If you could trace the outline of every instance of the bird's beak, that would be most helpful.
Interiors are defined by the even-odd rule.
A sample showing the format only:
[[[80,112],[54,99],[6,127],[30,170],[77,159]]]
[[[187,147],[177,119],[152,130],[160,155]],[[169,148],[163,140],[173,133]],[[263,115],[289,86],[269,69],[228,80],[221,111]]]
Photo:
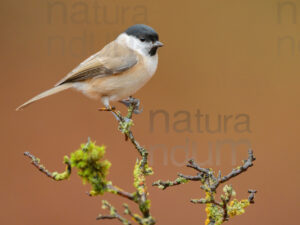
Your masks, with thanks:
[[[158,41],[157,40],[154,44],[154,47],[163,47],[164,45],[162,42]]]

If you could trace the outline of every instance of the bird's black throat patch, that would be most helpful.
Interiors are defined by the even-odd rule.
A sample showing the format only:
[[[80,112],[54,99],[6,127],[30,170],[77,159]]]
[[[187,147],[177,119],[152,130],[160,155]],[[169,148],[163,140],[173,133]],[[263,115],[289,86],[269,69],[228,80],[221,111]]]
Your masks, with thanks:
[[[149,50],[149,55],[152,56],[154,56],[156,54],[158,47],[152,47],[150,51]]]

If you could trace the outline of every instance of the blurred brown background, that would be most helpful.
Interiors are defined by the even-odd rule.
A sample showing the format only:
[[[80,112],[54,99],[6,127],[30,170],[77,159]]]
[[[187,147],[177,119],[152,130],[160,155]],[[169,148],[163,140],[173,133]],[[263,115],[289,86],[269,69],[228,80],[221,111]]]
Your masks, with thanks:
[[[132,170],[138,154],[117,130],[117,124],[111,114],[97,111],[101,104],[74,91],[67,91],[39,102],[20,112],[14,112],[16,107],[36,94],[51,87],[81,61],[101,48],[129,26],[136,23],[146,23],[156,29],[165,45],[159,52],[160,57],[158,71],[151,81],[134,96],[142,99],[144,112],[135,118],[134,132],[141,143],[151,149],[151,159],[155,175],[148,178],[150,197],[152,201],[152,213],[158,224],[205,224],[204,206],[189,204],[189,199],[204,196],[197,182],[162,191],[149,185],[157,179],[173,179],[179,171],[190,175],[194,172],[182,166],[186,158],[193,157],[204,166],[228,172],[247,156],[248,145],[254,149],[257,160],[254,167],[246,173],[231,181],[239,199],[248,197],[247,188],[257,188],[256,204],[248,207],[244,215],[233,218],[228,224],[249,224],[296,225],[299,208],[299,141],[299,118],[300,2],[296,0],[263,1],[259,0],[238,1],[234,0],[220,1],[155,1],[151,0],[91,1],[44,0],[12,1],[1,1],[1,35],[1,118],[1,187],[0,224],[39,225],[119,224],[118,221],[95,221],[98,212],[105,213],[101,208],[101,199],[110,200],[120,211],[123,200],[110,194],[93,198],[88,197],[85,192],[89,190],[89,185],[83,186],[75,173],[68,182],[54,182],[36,170],[23,155],[24,151],[29,150],[40,158],[50,170],[63,170],[62,157],[75,150],[89,137],[108,147],[106,157],[113,163],[109,177],[115,184],[127,190],[132,190]],[[166,133],[164,116],[169,116],[169,131]],[[199,125],[195,115],[198,109],[202,115]],[[151,117],[157,110],[164,110],[161,114]],[[227,125],[224,129],[224,117],[229,117]],[[221,129],[216,131],[220,119]],[[124,111],[125,107],[115,104]]]

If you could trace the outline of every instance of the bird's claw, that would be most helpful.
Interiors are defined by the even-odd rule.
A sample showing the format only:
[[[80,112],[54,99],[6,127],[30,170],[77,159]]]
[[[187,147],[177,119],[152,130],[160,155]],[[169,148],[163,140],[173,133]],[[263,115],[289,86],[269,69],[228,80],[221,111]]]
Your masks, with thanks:
[[[121,121],[118,115],[118,112],[116,111],[116,107],[112,106],[107,106],[109,107],[104,107],[97,109],[100,111],[104,111],[111,112],[117,120],[118,121],[120,122]]]
[[[130,107],[133,103],[134,107],[133,112],[135,114],[139,114],[143,112],[143,108],[139,109],[140,105],[140,100],[132,97],[131,95],[128,99],[126,99],[119,101],[119,102],[123,104],[127,107]]]
[[[100,111],[106,111],[113,112],[117,109],[115,108],[117,107],[111,106],[107,107],[103,107],[98,109]]]

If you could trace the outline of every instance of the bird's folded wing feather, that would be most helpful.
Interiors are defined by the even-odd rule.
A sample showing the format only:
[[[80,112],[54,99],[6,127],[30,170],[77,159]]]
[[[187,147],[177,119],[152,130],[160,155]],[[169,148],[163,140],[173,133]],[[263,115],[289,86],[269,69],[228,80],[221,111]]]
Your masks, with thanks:
[[[112,75],[116,75],[129,69],[136,65],[138,61],[138,55],[132,50],[115,42],[111,42],[102,49],[102,50],[85,60],[65,77],[54,86],[58,86],[65,83],[79,82],[94,78],[95,77],[103,77]]]

